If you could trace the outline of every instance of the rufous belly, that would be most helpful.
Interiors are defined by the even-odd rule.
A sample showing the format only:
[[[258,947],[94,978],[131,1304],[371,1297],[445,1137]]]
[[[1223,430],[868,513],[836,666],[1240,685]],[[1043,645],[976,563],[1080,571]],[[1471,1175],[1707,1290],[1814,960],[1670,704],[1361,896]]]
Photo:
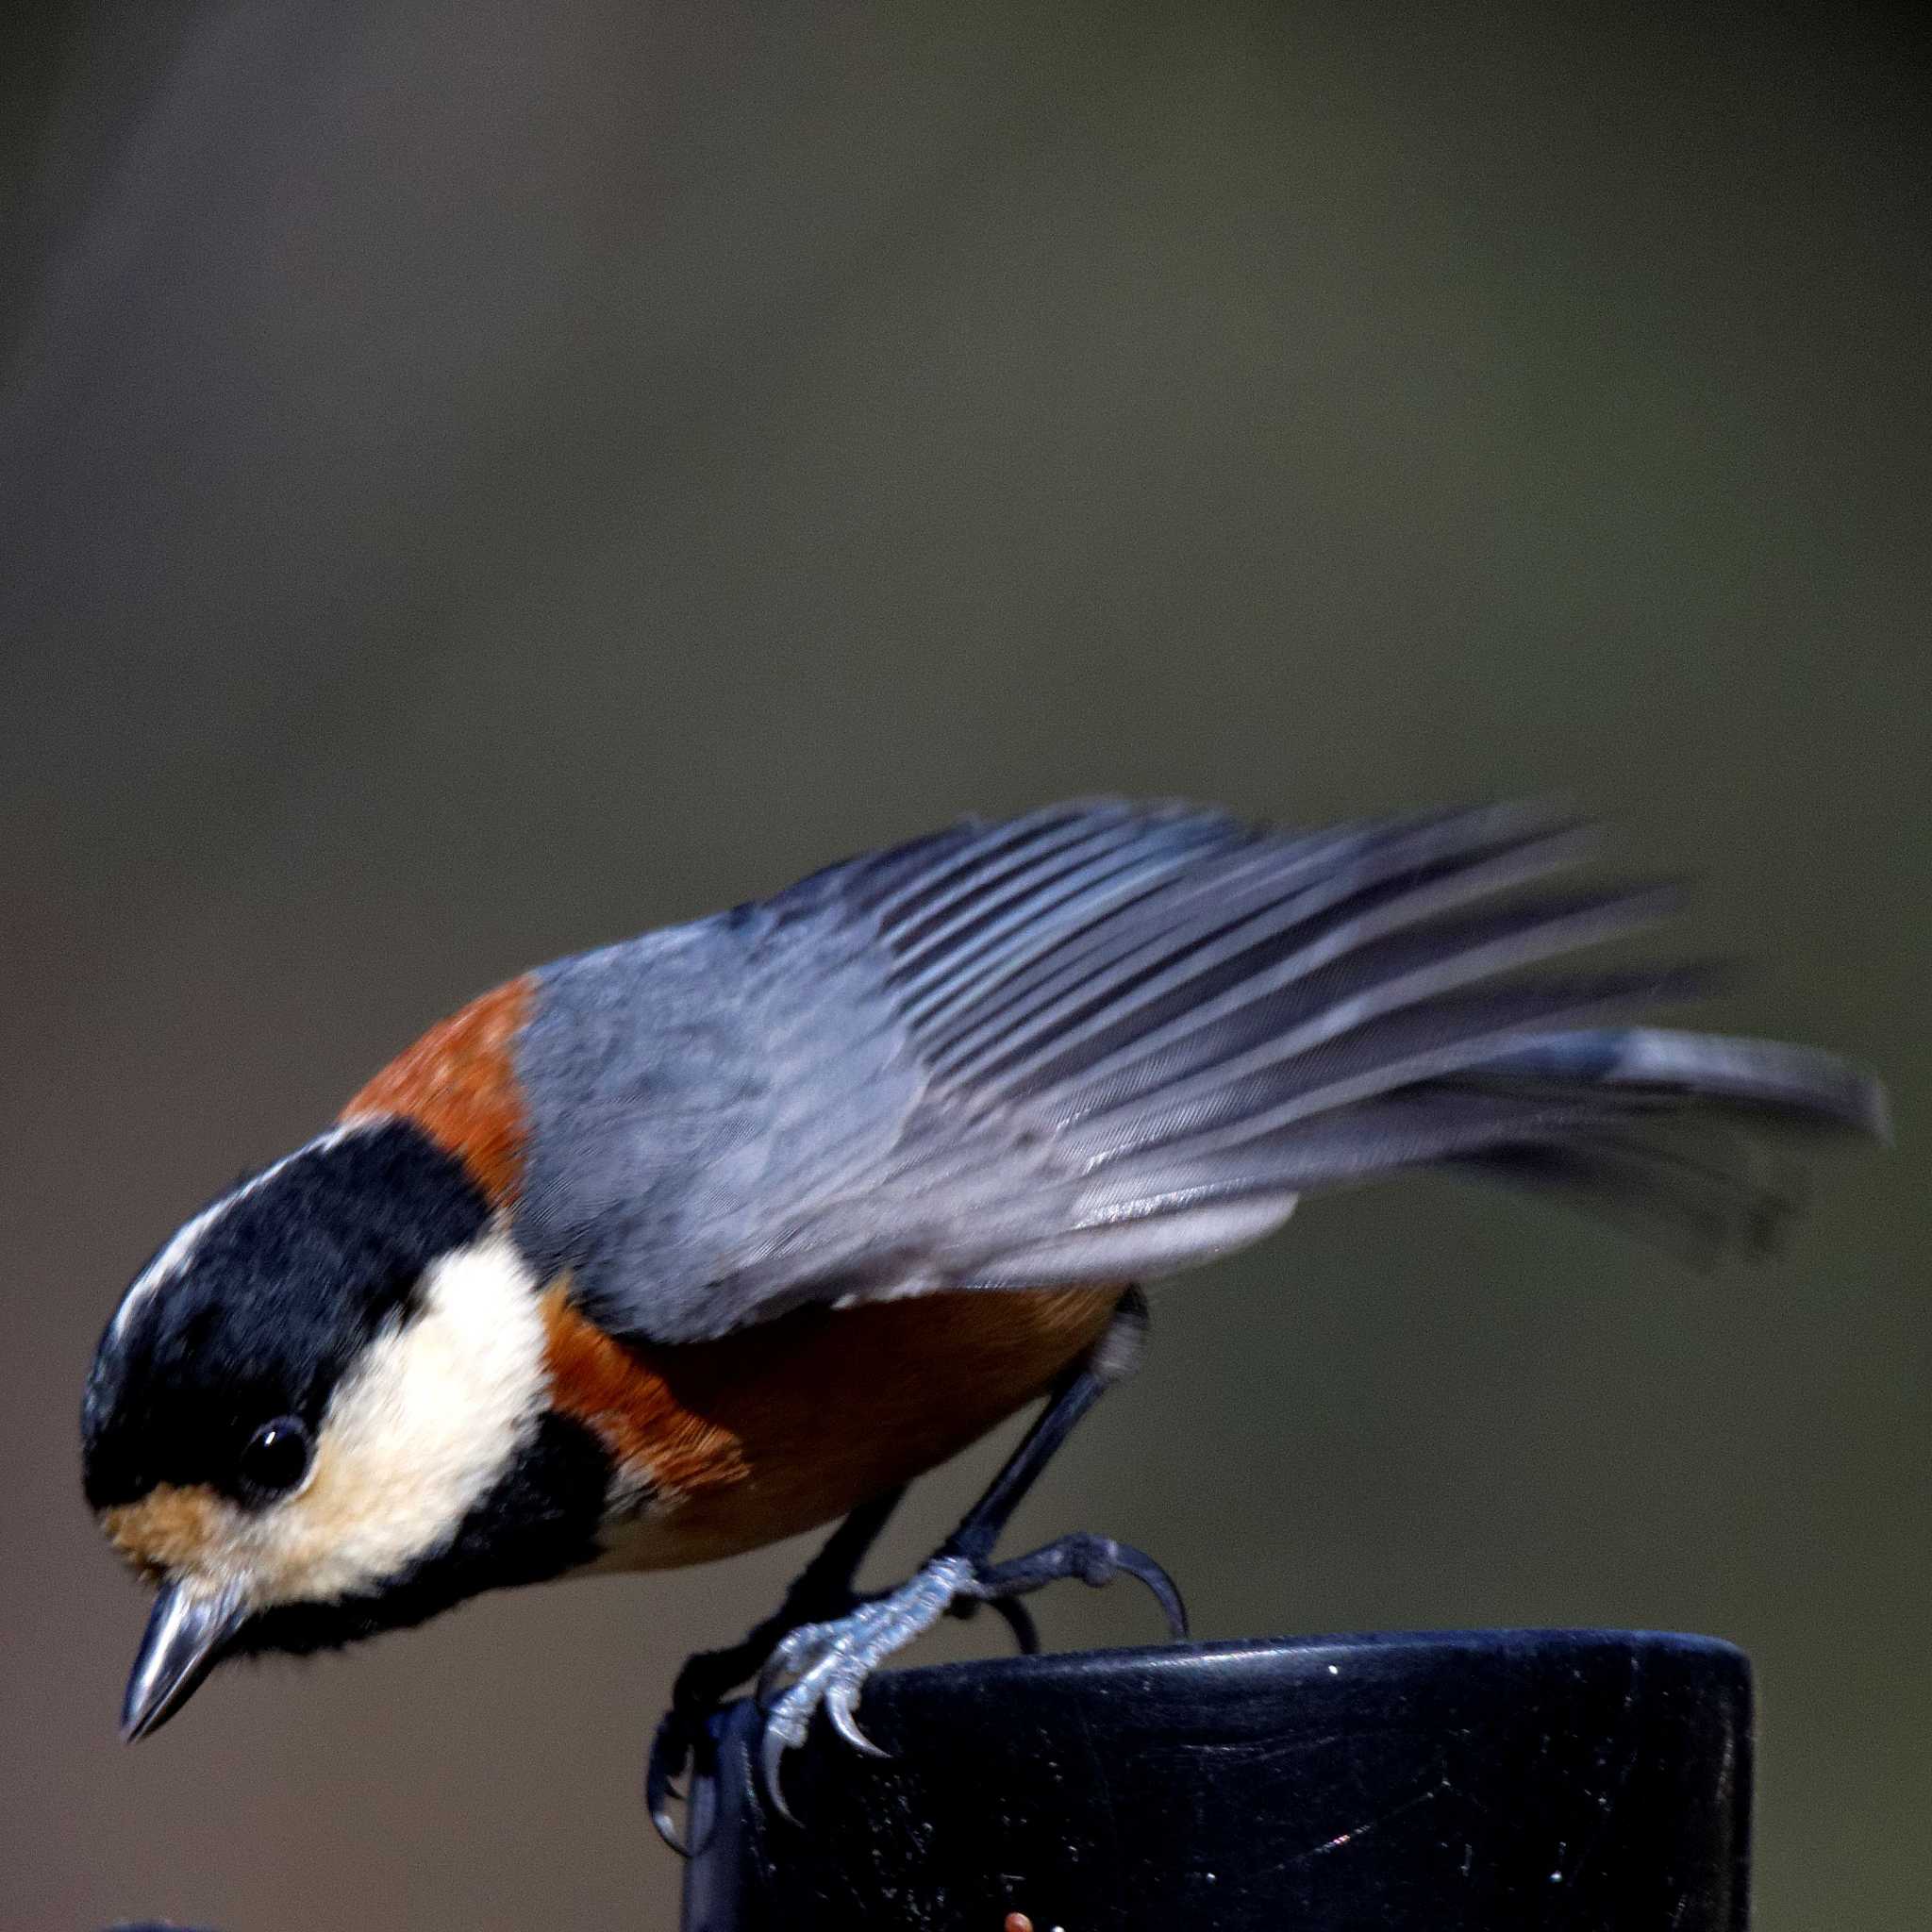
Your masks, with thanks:
[[[674,1568],[735,1554],[811,1529],[943,1462],[1042,1392],[1104,1330],[1121,1291],[1109,1289],[943,1293],[839,1309],[808,1309],[708,1343],[629,1348],[605,1338],[556,1289],[546,1304],[554,1402],[596,1430],[642,1500],[640,1509],[609,1525],[606,1568]]]

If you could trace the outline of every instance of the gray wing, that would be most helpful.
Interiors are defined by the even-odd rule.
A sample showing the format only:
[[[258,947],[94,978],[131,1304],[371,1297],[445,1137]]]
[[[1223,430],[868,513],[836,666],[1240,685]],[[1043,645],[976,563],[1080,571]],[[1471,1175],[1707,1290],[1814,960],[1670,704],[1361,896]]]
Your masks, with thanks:
[[[519,1052],[532,1130],[518,1238],[545,1271],[569,1266],[589,1307],[612,1331],[667,1341],[699,1340],[811,1303],[973,1287],[1041,1287],[1141,1279],[1194,1265],[1277,1227],[1302,1192],[1431,1163],[1564,1192],[1700,1249],[1754,1236],[1780,1204],[1755,1174],[1740,1128],[1774,1121],[1881,1131],[1882,1097],[1874,1084],[1831,1057],[1790,1046],[1607,1024],[1609,1015],[1699,989],[1698,971],[1537,972],[1540,962],[1649,924],[1670,902],[1657,888],[1558,891],[1545,882],[1583,856],[1585,834],[1530,808],[1493,808],[1284,836],[1208,811],[1101,803],[1058,807],[997,825],[971,824],[829,869],[766,903],[549,967]]]

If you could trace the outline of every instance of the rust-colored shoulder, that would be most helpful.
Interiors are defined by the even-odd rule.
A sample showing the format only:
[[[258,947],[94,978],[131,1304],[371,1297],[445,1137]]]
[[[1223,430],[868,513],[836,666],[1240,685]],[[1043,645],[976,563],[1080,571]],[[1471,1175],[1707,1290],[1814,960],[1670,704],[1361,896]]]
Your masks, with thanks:
[[[512,1041],[529,1014],[537,991],[534,976],[525,974],[482,995],[433,1027],[369,1082],[352,1099],[341,1117],[346,1122],[375,1115],[400,1116],[415,1122],[438,1143],[460,1158],[494,1206],[507,1207],[514,1201],[520,1184],[525,1128],[525,1111],[511,1057]]]
[[[646,1357],[606,1335],[571,1302],[568,1277],[560,1278],[543,1296],[547,1368],[553,1407],[587,1425],[602,1440],[619,1474],[675,1504],[710,1489],[738,1483],[747,1473],[741,1445],[728,1429],[682,1404]]]

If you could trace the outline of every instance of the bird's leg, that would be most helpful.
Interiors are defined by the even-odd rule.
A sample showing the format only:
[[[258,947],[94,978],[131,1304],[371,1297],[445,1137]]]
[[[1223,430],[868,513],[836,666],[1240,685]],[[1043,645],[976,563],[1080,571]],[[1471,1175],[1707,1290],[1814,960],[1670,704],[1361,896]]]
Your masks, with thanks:
[[[676,1784],[706,1734],[708,1721],[726,1693],[758,1672],[782,1639],[798,1625],[844,1614],[858,1601],[853,1584],[858,1568],[905,1493],[903,1485],[857,1507],[839,1525],[789,1589],[778,1608],[731,1647],[694,1654],[684,1662],[675,1682],[671,1704],[654,1736],[646,1772],[646,1805],[658,1834],[675,1851],[686,1849],[670,1808]]]
[[[857,1749],[883,1756],[858,1726],[854,1708],[870,1673],[947,1614],[988,1602],[1004,1612],[1020,1607],[1011,1600],[1060,1577],[1074,1576],[1098,1587],[1125,1573],[1145,1582],[1158,1598],[1174,1637],[1187,1636],[1185,1607],[1171,1579],[1148,1556],[1110,1539],[1075,1534],[1005,1564],[991,1564],[991,1554],[1010,1516],[1072,1431],[1106,1391],[1133,1372],[1142,1351],[1147,1322],[1146,1302],[1136,1289],[1126,1291],[1100,1341],[1062,1380],[1024,1438],[951,1537],[908,1584],[862,1602],[837,1619],[798,1624],[775,1642],[759,1676],[758,1698],[767,1714],[760,1756],[763,1782],[774,1807],[789,1817],[778,1782],[784,1753],[804,1741],[812,1716],[822,1705],[839,1733]],[[790,1674],[796,1680],[780,1691],[778,1680]]]

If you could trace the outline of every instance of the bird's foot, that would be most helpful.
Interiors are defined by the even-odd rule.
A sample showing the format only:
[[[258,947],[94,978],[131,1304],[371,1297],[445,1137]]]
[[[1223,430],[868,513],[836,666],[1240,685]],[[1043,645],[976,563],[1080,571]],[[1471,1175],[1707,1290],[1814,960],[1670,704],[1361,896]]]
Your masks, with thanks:
[[[785,1753],[804,1743],[814,1713],[824,1707],[836,1731],[854,1748],[871,1756],[889,1756],[864,1734],[855,1708],[868,1678],[882,1663],[930,1629],[944,1614],[969,1614],[981,1604],[991,1604],[1010,1624],[1025,1651],[1033,1648],[1030,1618],[1011,1600],[1059,1579],[1073,1577],[1098,1588],[1124,1574],[1140,1579],[1156,1594],[1175,1638],[1187,1636],[1186,1610],[1174,1582],[1151,1557],[1108,1538],[1076,1533],[1007,1563],[988,1564],[956,1553],[938,1556],[900,1588],[865,1601],[841,1618],[798,1625],[777,1642],[759,1675],[757,1696],[766,1717],[760,1751],[760,1775],[769,1801],[779,1815],[791,1819],[779,1781]]]
[[[845,1741],[869,1756],[886,1756],[858,1727],[854,1707],[868,1677],[884,1661],[931,1628],[972,1586],[975,1566],[963,1556],[941,1556],[929,1562],[903,1586],[859,1606],[842,1618],[798,1626],[779,1641],[760,1674],[757,1694],[765,1718],[760,1753],[761,1778],[773,1807],[790,1820],[779,1779],[784,1753],[805,1742],[812,1716],[822,1707]],[[780,1692],[778,1682],[788,1675],[796,1679]]]
[[[672,1700],[659,1723],[651,1744],[645,1774],[646,1808],[660,1838],[673,1850],[685,1855],[691,1850],[673,1812],[673,1803],[685,1801],[677,1783],[698,1759],[707,1743],[710,1719],[727,1693],[759,1668],[769,1651],[758,1645],[758,1632],[743,1642],[730,1648],[694,1654],[682,1665],[674,1686]]]
[[[645,1770],[646,1808],[660,1838],[673,1850],[686,1856],[691,1851],[674,1815],[673,1804],[687,1800],[677,1784],[692,1767],[699,1767],[709,1745],[709,1724],[729,1694],[765,1667],[775,1647],[796,1625],[803,1605],[811,1604],[813,1615],[841,1617],[865,1602],[846,1584],[809,1574],[791,1589],[784,1605],[731,1647],[696,1653],[687,1658],[675,1680],[671,1702],[655,1733]]]
[[[732,1690],[764,1667],[779,1644],[804,1625],[785,1626],[783,1609],[734,1647],[692,1654],[678,1672],[670,1704],[654,1735],[644,1777],[647,1811],[661,1840],[674,1851],[688,1856],[692,1851],[673,1807],[687,1801],[679,1781],[698,1764],[708,1746],[710,1722]],[[987,1599],[959,1594],[945,1608],[955,1618],[969,1618],[986,1603],[1012,1631],[1018,1649],[1029,1656],[1039,1650],[1038,1635],[1029,1612],[1017,1596]],[[828,1601],[820,1593],[820,1607],[830,1611],[841,1606],[845,1616],[878,1603],[881,1596],[860,1596],[846,1589]],[[821,1623],[808,1627],[826,1628],[832,1624]]]
[[[1006,1563],[980,1568],[974,1574],[971,1594],[1000,1608],[1013,1599],[1058,1580],[1074,1578],[1094,1588],[1104,1587],[1124,1574],[1141,1581],[1155,1597],[1176,1641],[1189,1635],[1187,1610],[1177,1588],[1164,1568],[1143,1552],[1108,1537],[1075,1532]]]

